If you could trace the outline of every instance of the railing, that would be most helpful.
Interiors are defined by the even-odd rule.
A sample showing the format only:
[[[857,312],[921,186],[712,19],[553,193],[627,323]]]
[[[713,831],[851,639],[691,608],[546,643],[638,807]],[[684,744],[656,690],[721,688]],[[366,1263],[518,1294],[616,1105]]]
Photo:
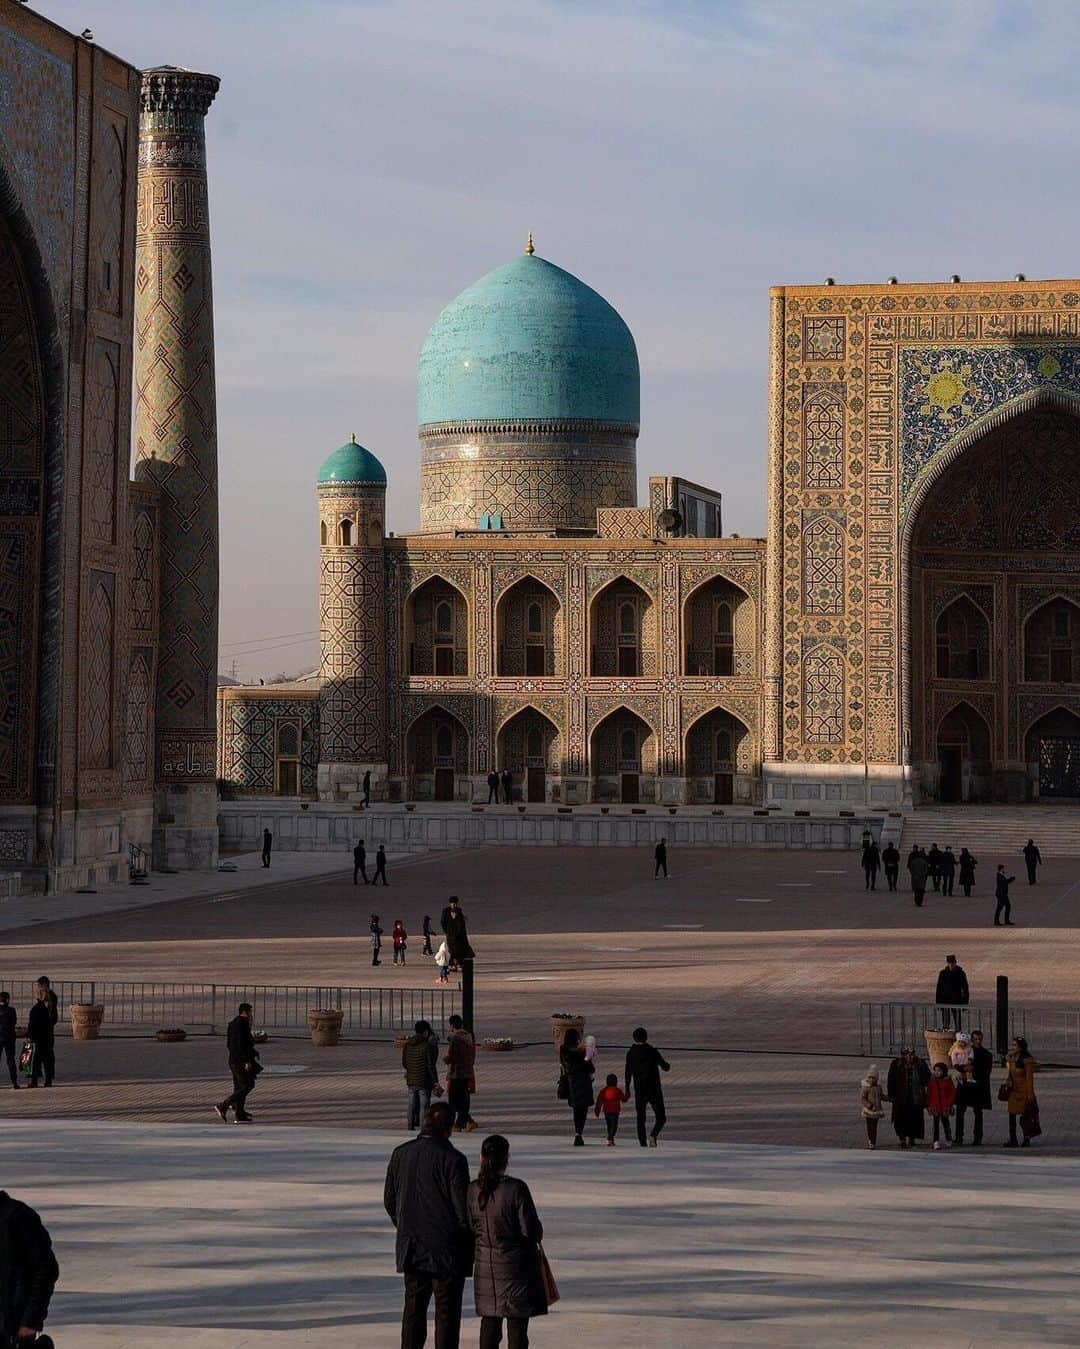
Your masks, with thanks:
[[[896,1055],[904,1045],[910,1045],[921,1053],[924,1047],[923,1031],[941,1028],[971,1031],[980,1029],[984,1037],[984,1047],[998,1055],[1003,1049],[995,1043],[996,1009],[994,1005],[950,1005],[895,1003],[860,1003],[860,1052],[870,1056],[881,1054]],[[1009,1008],[1009,1037],[1026,1036],[1027,1014],[1025,1009]]]
[[[337,986],[213,984],[86,979],[55,981],[52,986],[59,1000],[62,1019],[72,1002],[99,1003],[105,1006],[104,1028],[153,1029],[180,1027],[220,1031],[236,1013],[239,1002],[252,1003],[255,1029],[278,1030],[306,1028],[309,1009],[338,1007],[343,1013],[342,1032],[411,1029],[416,1020],[425,1019],[437,1026],[462,1007],[459,987],[385,988]],[[22,1025],[35,998],[35,980],[17,979],[0,985],[8,990]]]

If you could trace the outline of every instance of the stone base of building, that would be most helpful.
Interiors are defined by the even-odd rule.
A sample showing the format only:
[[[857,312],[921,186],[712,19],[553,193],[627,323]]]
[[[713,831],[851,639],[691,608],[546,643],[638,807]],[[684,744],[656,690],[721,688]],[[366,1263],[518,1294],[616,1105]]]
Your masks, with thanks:
[[[912,796],[909,769],[901,765],[800,764],[768,762],[763,764],[764,802],[767,806],[816,810],[833,808],[858,809],[867,807],[897,810],[911,806]]]
[[[546,775],[531,779],[520,773],[514,774],[514,802],[576,806],[589,804],[694,805],[759,805],[762,800],[762,779],[754,774],[735,773],[709,777],[670,777],[647,773],[593,777]],[[440,784],[432,773],[405,778],[384,776],[375,791],[375,766],[385,774],[385,765],[373,766],[372,801],[477,804],[487,804],[489,793],[487,775],[454,774],[451,784]],[[320,800],[354,800],[354,794],[341,792],[324,797],[320,791]],[[634,778],[636,786],[628,791],[627,777]],[[439,796],[440,786],[451,791],[450,796]],[[499,795],[501,802],[503,790],[500,784]]]
[[[942,766],[937,760],[914,764],[912,771],[913,797],[918,804],[939,803],[987,804],[991,803],[1022,804],[1040,801],[1039,764],[1005,761],[989,763],[964,762],[959,778],[948,790],[942,780]]]
[[[62,812],[57,820],[51,812],[36,812],[33,808],[15,807],[0,811],[0,897],[51,893],[124,881],[128,874],[131,844],[149,853],[153,826],[153,804],[149,797],[127,802],[124,806],[106,806]],[[49,845],[53,829],[57,830],[55,846]],[[35,849],[35,835],[41,839]]]
[[[216,786],[207,784],[180,784],[158,790],[152,836],[152,869],[165,871],[216,870],[218,863],[218,831],[217,824],[218,798]]]
[[[371,799],[377,801],[388,800],[388,764],[369,762],[347,764],[322,762],[317,765],[317,788],[318,800],[327,802],[360,800],[363,794],[363,780],[366,772],[371,772]]]

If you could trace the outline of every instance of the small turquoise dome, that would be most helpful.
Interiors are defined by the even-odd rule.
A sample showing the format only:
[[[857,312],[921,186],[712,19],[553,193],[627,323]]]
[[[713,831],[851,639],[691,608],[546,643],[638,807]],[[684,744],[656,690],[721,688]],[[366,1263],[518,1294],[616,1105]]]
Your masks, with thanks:
[[[451,302],[440,314],[428,334],[420,356],[418,383],[418,419],[420,426],[450,422],[570,419],[581,419],[638,426],[639,418],[639,363],[633,336],[620,315],[603,297],[568,272],[528,252],[488,273]]]
[[[317,479],[318,484],[339,483],[360,483],[385,486],[387,482],[385,470],[379,460],[368,450],[356,442],[355,438],[330,454],[321,467]]]

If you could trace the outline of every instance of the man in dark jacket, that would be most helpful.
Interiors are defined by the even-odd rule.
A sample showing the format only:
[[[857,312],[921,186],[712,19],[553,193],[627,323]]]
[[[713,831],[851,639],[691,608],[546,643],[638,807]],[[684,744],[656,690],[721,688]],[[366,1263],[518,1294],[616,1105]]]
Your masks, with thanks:
[[[268,829],[264,829],[262,848],[262,864],[264,868],[269,868],[271,864],[271,859],[273,839],[272,832]]]
[[[947,845],[942,854],[941,867],[941,893],[945,896],[953,896],[954,887],[957,865],[957,861],[951,847]]]
[[[965,971],[957,963],[955,953],[946,956],[946,965],[939,973],[936,988],[935,1001],[938,1006],[946,1006],[954,1009],[946,1015],[958,1031],[961,1026],[961,1008],[969,1003],[969,987]]]
[[[487,775],[487,783],[489,791],[488,804],[499,804],[499,791],[500,781],[498,773],[494,769]]]
[[[387,1169],[383,1204],[396,1229],[396,1269],[404,1275],[405,1298],[402,1322],[402,1349],[418,1349],[426,1343],[428,1306],[435,1293],[435,1342],[439,1349],[459,1349],[463,1290],[473,1262],[473,1241],[467,1206],[469,1176],[467,1159],[450,1144],[451,1113],[447,1105],[439,1102],[427,1111],[420,1136],[394,1149]]]
[[[17,1089],[19,1084],[17,1078],[15,1044],[17,1017],[15,1009],[10,1005],[10,994],[6,991],[0,991],[0,1049],[6,1059],[12,1086]]]
[[[666,838],[662,838],[656,846],[654,852],[654,879],[659,877],[662,868],[664,877],[668,878]]]
[[[371,804],[371,774],[370,770],[365,770],[362,781],[363,805],[367,809]]]
[[[54,1022],[49,1002],[50,989],[39,984],[36,993],[36,1000],[28,1016],[27,1038],[34,1044],[33,1066],[30,1087],[37,1087],[39,1076],[44,1075],[44,1085],[50,1088],[53,1084],[55,1069],[54,1036]]]
[[[511,804],[513,800],[513,775],[508,769],[503,771],[501,778],[505,802],[507,804]]]
[[[451,896],[448,904],[442,913],[441,920],[442,929],[445,934],[452,967],[459,967],[464,960],[473,958],[474,954],[468,939],[466,917],[460,906],[458,896]]]
[[[356,885],[358,876],[362,876],[365,884],[369,884],[369,880],[366,870],[366,850],[363,840],[359,840],[353,851],[354,861],[353,884]]]
[[[891,841],[882,851],[881,858],[889,891],[896,891],[897,885],[900,860],[900,853]]]
[[[255,1085],[257,1075],[261,1068],[251,1029],[252,1007],[251,1003],[243,1002],[238,1006],[238,1014],[229,1024],[227,1031],[227,1050],[229,1067],[232,1075],[234,1092],[220,1104],[214,1106],[214,1111],[221,1120],[226,1123],[228,1111],[234,1108],[236,1124],[251,1122],[254,1118],[245,1109],[247,1097]]]
[[[991,1082],[993,1071],[993,1056],[983,1045],[983,1033],[980,1029],[971,1032],[971,1045],[973,1056],[971,1081],[964,1084],[957,1096],[956,1111],[956,1146],[962,1145],[964,1139],[966,1112],[968,1108],[972,1108],[974,1121],[973,1126],[972,1146],[981,1146],[983,1139],[983,1110],[992,1110]]]
[[[915,848],[909,856],[907,865],[911,879],[912,889],[915,905],[919,907],[923,906],[928,870],[928,862],[926,856],[921,849]]]
[[[408,1038],[402,1051],[402,1061],[409,1097],[407,1117],[407,1130],[414,1131],[420,1128],[429,1106],[432,1092],[438,1085],[437,1049],[431,1035],[432,1028],[428,1020],[418,1020],[414,1027],[414,1034]]]
[[[59,1273],[50,1238],[37,1213],[29,1206],[0,1191],[0,1340],[4,1344],[31,1344],[44,1326],[50,1301]]]
[[[638,1027],[633,1032],[633,1044],[626,1055],[624,1091],[634,1093],[639,1143],[643,1147],[656,1147],[658,1136],[667,1121],[660,1073],[669,1071],[670,1066],[655,1047],[649,1044],[646,1028]],[[646,1137],[646,1109],[650,1105],[653,1111],[654,1121],[651,1133]]]
[[[935,841],[931,846],[927,858],[929,877],[931,881],[934,891],[939,891],[943,855]]]
[[[465,1028],[463,1018],[457,1014],[452,1014],[448,1019],[449,1033],[444,1061],[447,1066],[447,1102],[454,1114],[453,1132],[473,1132],[477,1126],[471,1115],[471,1095],[475,1088],[475,1041],[470,1031]]]
[[[1009,897],[1009,885],[1015,880],[1015,876],[1006,876],[1004,865],[998,864],[995,880],[995,891],[996,905],[994,919],[994,925],[1002,925],[1000,921],[1001,915],[1004,914],[1004,925],[1013,925],[1011,921],[1011,903]]]
[[[1029,839],[1023,850],[1029,885],[1036,884],[1036,871],[1042,860],[1040,851],[1032,838]]]
[[[46,990],[46,1002],[49,1012],[51,1023],[54,1027],[58,1024],[59,1014],[57,996],[51,987],[49,976],[40,976],[37,981],[37,988]]]

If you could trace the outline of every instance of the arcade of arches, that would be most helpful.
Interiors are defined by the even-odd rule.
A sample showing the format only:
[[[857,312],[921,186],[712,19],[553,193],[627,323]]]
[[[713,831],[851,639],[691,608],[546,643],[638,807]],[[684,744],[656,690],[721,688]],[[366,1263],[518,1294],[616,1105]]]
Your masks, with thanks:
[[[1080,420],[1061,409],[1042,407],[1016,417],[983,436],[944,471],[921,506],[911,542],[912,761],[923,796],[948,801],[1080,799]]]

